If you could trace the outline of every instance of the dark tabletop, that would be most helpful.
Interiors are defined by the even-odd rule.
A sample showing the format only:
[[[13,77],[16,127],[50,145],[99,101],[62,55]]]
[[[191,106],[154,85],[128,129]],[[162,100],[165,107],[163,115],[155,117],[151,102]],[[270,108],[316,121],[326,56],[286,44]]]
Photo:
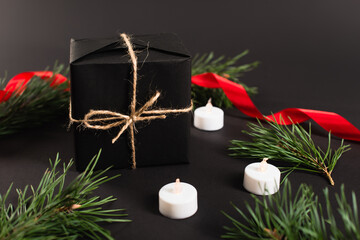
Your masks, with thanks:
[[[220,235],[224,233],[222,226],[231,224],[219,211],[223,210],[229,213],[235,213],[229,203],[233,202],[244,210],[244,201],[251,201],[251,195],[242,187],[244,167],[252,160],[242,159],[235,159],[228,156],[227,148],[231,139],[244,139],[248,138],[240,132],[246,128],[246,123],[253,120],[247,118],[238,111],[234,109],[225,112],[225,128],[215,132],[205,132],[191,127],[190,150],[190,164],[150,167],[136,169],[110,170],[107,174],[112,175],[120,173],[122,176],[105,184],[95,193],[103,197],[112,195],[119,199],[106,207],[117,208],[125,208],[132,222],[105,225],[116,239],[219,239]],[[43,173],[48,166],[48,158],[54,159],[58,151],[65,162],[74,156],[73,139],[73,132],[67,132],[65,127],[58,124],[49,124],[39,129],[33,129],[0,139],[0,192],[4,193],[12,181],[15,187],[22,188],[27,184],[37,185]],[[295,172],[289,176],[294,192],[302,182],[311,185],[316,193],[320,194],[320,201],[323,202],[322,189],[329,186],[331,196],[340,189],[340,184],[345,183],[348,196],[351,191],[359,192],[359,172],[360,147],[358,143],[351,142],[352,150],[344,155],[337,164],[333,174],[335,186],[331,187],[328,182],[323,176],[300,172]],[[158,191],[164,185],[175,180],[177,177],[191,184],[197,188],[199,209],[195,215],[187,219],[181,220],[173,220],[163,217],[158,210]],[[315,141],[321,146],[325,146],[327,141],[327,133],[315,124],[313,128]],[[74,168],[69,174],[70,180],[78,174]],[[16,193],[12,192],[9,200],[15,201]],[[334,147],[338,146],[339,140],[334,138]]]
[[[218,55],[233,56],[248,48],[252,52],[238,64],[248,63],[257,60],[262,62],[257,69],[244,75],[242,81],[248,85],[259,87],[259,94],[252,98],[262,113],[269,114],[285,108],[295,107],[337,112],[360,129],[359,91],[360,33],[359,1],[318,0],[306,1],[240,1],[236,0],[220,1],[156,1],[135,0],[131,1],[114,1],[110,4],[101,4],[95,0],[61,1],[24,0],[0,2],[0,56],[1,78],[7,69],[9,78],[19,72],[43,69],[57,60],[63,63],[69,62],[69,38],[105,37],[114,35],[117,31],[137,34],[167,32],[177,32],[192,54],[214,51]],[[117,239],[219,239],[224,232],[221,226],[230,224],[220,211],[235,213],[228,202],[232,201],[244,210],[244,201],[251,201],[251,196],[242,186],[244,167],[253,161],[246,159],[235,159],[228,156],[229,139],[248,139],[241,132],[251,120],[235,109],[225,113],[225,128],[216,132],[206,132],[191,128],[190,164],[141,168],[134,170],[126,169],[109,171],[109,175],[122,174],[122,176],[103,185],[96,193],[103,197],[113,195],[119,199],[106,207],[125,208],[133,222],[105,225]],[[0,138],[0,193],[4,193],[13,181],[14,187],[21,188],[28,184],[37,185],[45,169],[49,166],[48,158],[54,159],[57,153],[67,162],[74,157],[73,132],[66,132],[65,121],[61,124],[49,124],[43,127]],[[323,176],[294,171],[289,177],[295,191],[301,183],[311,184],[323,204],[322,189],[328,186],[331,196],[340,190],[340,186],[344,182],[349,197],[351,191],[360,192],[360,143],[346,141],[353,149],[343,155],[332,174],[336,185],[332,188]],[[164,184],[174,181],[176,177],[195,186],[198,190],[199,210],[193,217],[183,220],[171,220],[159,215],[157,193]],[[317,125],[313,123],[313,135],[315,142],[324,147],[327,142],[327,133]],[[70,180],[78,174],[74,167],[69,173]],[[14,190],[9,199],[14,202],[17,196]],[[334,148],[339,145],[340,139],[333,139]]]

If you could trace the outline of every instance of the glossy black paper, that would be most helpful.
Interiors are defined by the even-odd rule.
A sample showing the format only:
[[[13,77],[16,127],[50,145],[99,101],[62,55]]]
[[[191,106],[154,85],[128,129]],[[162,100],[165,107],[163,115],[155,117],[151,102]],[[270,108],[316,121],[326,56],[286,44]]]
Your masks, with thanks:
[[[71,94],[73,118],[78,119],[83,119],[85,114],[91,109],[98,110],[109,110],[129,115],[129,107],[132,96],[132,72],[130,60],[125,46],[120,38],[111,39],[91,39],[71,40],[70,59]],[[191,101],[191,59],[189,54],[175,34],[158,34],[155,35],[131,36],[138,58],[139,78],[137,88],[137,108],[141,107],[157,90],[162,93],[154,108],[183,108],[189,106]],[[156,165],[184,163],[188,163],[188,142],[191,119],[191,113],[175,115],[168,115],[166,119],[158,119],[147,122],[137,122],[135,126],[137,130],[135,134],[136,160],[138,167]],[[86,129],[79,127],[75,123],[75,157],[77,169],[82,172],[90,160],[102,148],[101,160],[96,167],[103,169],[109,166],[116,168],[127,168],[131,166],[131,151],[128,130],[113,145],[111,140],[116,136],[121,126],[107,130],[100,130]]]

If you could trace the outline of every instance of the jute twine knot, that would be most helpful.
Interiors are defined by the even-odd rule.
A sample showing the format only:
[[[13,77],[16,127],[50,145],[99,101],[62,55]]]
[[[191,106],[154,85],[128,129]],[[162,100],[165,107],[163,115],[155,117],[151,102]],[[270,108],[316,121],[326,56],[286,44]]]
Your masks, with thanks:
[[[91,110],[86,114],[82,120],[73,119],[72,115],[71,100],[70,103],[69,112],[70,126],[75,122],[81,123],[86,128],[102,130],[107,130],[122,125],[116,137],[112,138],[112,143],[116,142],[125,130],[129,129],[130,135],[130,140],[132,152],[132,168],[136,169],[135,144],[135,123],[142,121],[150,121],[156,119],[165,119],[167,114],[174,114],[185,113],[191,111],[193,107],[192,102],[189,107],[178,109],[157,109],[147,110],[152,106],[153,106],[161,94],[157,91],[140,109],[136,109],[136,93],[138,77],[137,70],[137,57],[133,49],[133,46],[128,35],[122,33],[120,35],[124,41],[128,49],[128,53],[132,62],[133,76],[133,90],[130,108],[130,114],[128,115],[106,110]]]

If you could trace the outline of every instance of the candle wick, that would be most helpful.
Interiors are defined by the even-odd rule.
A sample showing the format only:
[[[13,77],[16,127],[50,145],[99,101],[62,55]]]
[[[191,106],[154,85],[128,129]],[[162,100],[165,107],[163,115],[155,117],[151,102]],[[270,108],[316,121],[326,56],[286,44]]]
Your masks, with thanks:
[[[206,111],[209,112],[213,111],[212,110],[213,104],[212,106],[211,100],[212,102],[212,98],[209,98],[209,99],[205,107],[206,107]]]
[[[182,191],[182,187],[180,181],[180,180],[178,177],[175,182],[174,189],[174,193],[176,194],[180,194]]]
[[[270,158],[263,158],[262,162],[260,164],[259,168],[260,172],[265,172],[267,168],[267,160]]]

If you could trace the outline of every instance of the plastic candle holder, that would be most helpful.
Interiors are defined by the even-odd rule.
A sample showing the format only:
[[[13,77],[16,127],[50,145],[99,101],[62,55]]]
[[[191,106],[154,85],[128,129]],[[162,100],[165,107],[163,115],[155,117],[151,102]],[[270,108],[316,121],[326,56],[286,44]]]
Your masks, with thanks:
[[[268,158],[264,158],[262,162],[253,163],[246,166],[244,174],[244,178],[243,185],[246,190],[252,193],[259,195],[270,195],[275,193],[279,190],[280,184],[280,176],[281,174],[279,169],[273,165],[267,163]]]
[[[224,113],[222,109],[215,107],[211,104],[211,97],[206,105],[206,106],[195,109],[194,114],[194,126],[199,129],[201,130],[210,131],[215,131],[220,129],[223,128],[224,124]]]
[[[189,217],[195,214],[198,208],[197,197],[197,190],[191,185],[187,183],[181,182],[177,178],[175,183],[170,183],[162,187],[159,192],[159,210],[162,215],[169,218],[174,219],[184,219]]]

